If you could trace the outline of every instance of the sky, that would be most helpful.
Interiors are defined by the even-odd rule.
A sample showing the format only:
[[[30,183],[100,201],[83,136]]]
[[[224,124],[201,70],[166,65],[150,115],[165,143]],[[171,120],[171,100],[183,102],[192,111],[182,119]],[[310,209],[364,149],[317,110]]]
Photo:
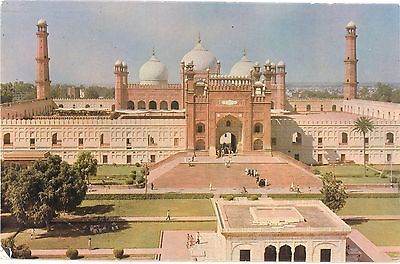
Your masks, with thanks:
[[[200,32],[203,46],[213,53],[221,63],[223,74],[228,74],[235,62],[239,61],[245,47],[249,59],[255,62],[264,63],[268,58],[276,63],[281,60],[285,62],[287,73],[287,82],[343,82],[344,68],[345,26],[352,19],[357,25],[357,37],[358,78],[359,82],[400,82],[400,20],[399,5],[389,4],[365,4],[361,5],[335,4],[306,4],[183,2],[76,2],[4,1],[1,8],[1,82],[20,80],[34,83],[35,75],[36,23],[41,17],[47,20],[49,36],[50,77],[52,83],[112,85],[114,80],[113,71],[114,62],[118,59],[126,61],[129,67],[129,83],[137,82],[139,69],[150,57],[154,46],[157,57],[168,67],[170,84],[179,82],[179,63],[184,55],[193,48]]]

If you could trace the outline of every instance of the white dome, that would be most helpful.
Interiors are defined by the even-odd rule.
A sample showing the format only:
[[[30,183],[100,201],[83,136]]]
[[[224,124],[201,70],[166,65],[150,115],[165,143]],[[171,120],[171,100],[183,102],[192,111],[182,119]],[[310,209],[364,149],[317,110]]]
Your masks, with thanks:
[[[121,63],[123,67],[127,67],[127,63],[125,61],[121,61],[123,62]]]
[[[38,20],[37,25],[38,26],[47,26],[46,20],[42,19],[39,19],[41,20]]]
[[[155,56],[154,51],[153,54],[150,59],[146,63],[142,65],[139,71],[139,78],[140,84],[150,84],[154,85],[161,84],[167,84],[168,80],[168,71],[165,65]]]
[[[355,22],[351,21],[347,24],[346,28],[356,28],[356,26]]]
[[[231,76],[248,76],[253,68],[253,62],[250,61],[247,57],[245,53],[244,53],[240,61],[234,64],[235,65],[231,68],[230,73]]]
[[[284,67],[285,65],[286,64],[282,61],[280,61],[277,63],[277,67]]]
[[[122,62],[119,60],[118,59],[115,63],[115,66],[122,66]]]
[[[214,72],[217,68],[217,61],[214,55],[202,46],[200,38],[199,37],[198,42],[194,48],[186,54],[184,56],[181,61],[184,61],[186,65],[187,64],[192,61],[194,65],[194,70],[205,70],[209,69]]]

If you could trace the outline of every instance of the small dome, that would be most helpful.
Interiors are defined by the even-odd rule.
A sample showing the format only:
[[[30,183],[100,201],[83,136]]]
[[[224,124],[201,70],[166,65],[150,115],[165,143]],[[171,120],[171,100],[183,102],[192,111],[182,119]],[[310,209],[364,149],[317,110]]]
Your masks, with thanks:
[[[127,67],[127,63],[125,61],[121,61],[123,62],[121,63],[123,67]]]
[[[47,26],[46,20],[44,19],[40,19],[39,21],[38,19],[37,26]]]
[[[356,26],[355,22],[351,21],[347,24],[346,28],[356,28]]]
[[[154,51],[153,50],[153,54],[151,57],[146,63],[142,65],[139,71],[139,76],[140,84],[149,84],[153,85],[162,84],[167,84],[168,80],[168,71],[165,65],[162,63],[160,61],[155,55]]]
[[[253,62],[248,59],[245,52],[244,53],[241,59],[236,63],[234,65],[231,69],[230,71],[230,75],[233,76],[248,76],[253,68]]]
[[[115,66],[122,66],[122,62],[119,60],[118,59],[115,63]]]
[[[279,61],[277,65],[277,67],[285,67],[285,63],[283,61]]]
[[[265,65],[270,65],[271,63],[269,59],[267,59],[265,63]]]
[[[275,68],[275,63],[273,62],[270,63],[271,68]]]
[[[216,71],[217,67],[217,61],[214,55],[209,51],[202,46],[200,36],[199,38],[196,45],[192,50],[185,54],[182,60],[187,64],[192,61],[194,65],[194,70],[198,70],[203,71],[209,69],[212,71]]]

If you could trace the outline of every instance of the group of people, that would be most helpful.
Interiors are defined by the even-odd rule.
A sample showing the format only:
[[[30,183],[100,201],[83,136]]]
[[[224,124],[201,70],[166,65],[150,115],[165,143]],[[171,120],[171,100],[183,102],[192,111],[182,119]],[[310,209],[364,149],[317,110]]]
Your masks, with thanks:
[[[298,186],[297,184],[296,186],[292,183],[289,189],[289,191],[294,192],[301,193],[300,188],[299,184]],[[310,187],[309,188],[310,190]]]
[[[188,248],[192,247],[196,244],[200,244],[200,236],[199,232],[197,232],[196,237],[196,239],[194,238],[192,234],[187,233],[186,247]]]
[[[229,155],[234,154],[234,152],[231,146],[224,143],[225,144],[220,145],[216,150],[216,157],[219,158],[224,156],[225,155]]]
[[[268,179],[260,178],[258,171],[255,169],[250,168],[246,168],[245,171],[245,175],[248,176],[255,177],[256,183],[257,184],[261,187],[268,186],[270,183],[269,184]]]
[[[105,225],[95,224],[97,225],[90,225],[89,227],[89,231],[93,234],[98,234],[106,232],[111,230],[112,231],[117,231],[119,228],[117,224],[118,223],[112,222],[109,226]],[[85,225],[84,229],[86,227]]]
[[[195,162],[196,158],[196,154],[197,153],[193,152],[193,156],[187,159],[187,163],[189,167],[193,167],[193,165],[194,167],[193,162]]]

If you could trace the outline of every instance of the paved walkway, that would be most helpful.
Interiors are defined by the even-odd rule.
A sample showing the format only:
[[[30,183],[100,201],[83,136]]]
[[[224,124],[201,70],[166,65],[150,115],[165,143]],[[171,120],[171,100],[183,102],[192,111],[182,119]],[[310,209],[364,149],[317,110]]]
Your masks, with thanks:
[[[53,222],[65,222],[63,221],[72,222],[93,222],[97,221],[108,222],[193,222],[212,221],[216,221],[216,216],[171,216],[171,220],[167,220],[165,216],[159,217],[140,217],[118,216],[83,216],[69,215],[71,216],[54,219]]]
[[[378,246],[379,249],[384,252],[400,252],[400,246]]]
[[[127,248],[129,249],[124,249],[124,254],[131,255],[157,254],[161,254],[162,249],[160,248]],[[66,254],[66,249],[54,249],[50,250],[31,250],[33,256],[62,256]],[[91,250],[87,249],[78,249],[79,255],[111,255],[113,254],[112,249],[95,249]]]
[[[357,247],[363,252],[363,254],[359,260],[360,261],[385,262],[391,262],[392,260],[388,255],[383,252],[374,244],[369,240],[362,234],[357,230],[353,229],[348,237],[355,245]]]

